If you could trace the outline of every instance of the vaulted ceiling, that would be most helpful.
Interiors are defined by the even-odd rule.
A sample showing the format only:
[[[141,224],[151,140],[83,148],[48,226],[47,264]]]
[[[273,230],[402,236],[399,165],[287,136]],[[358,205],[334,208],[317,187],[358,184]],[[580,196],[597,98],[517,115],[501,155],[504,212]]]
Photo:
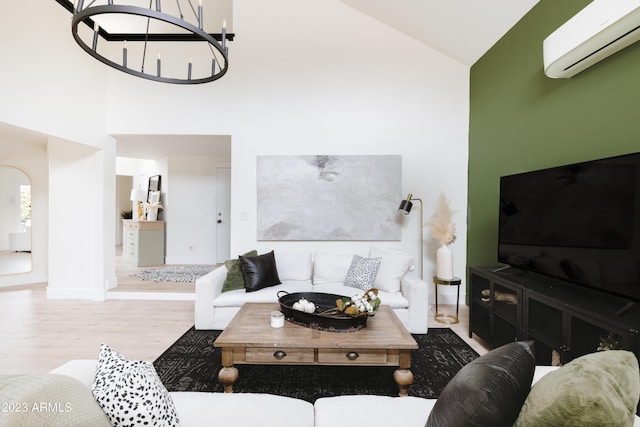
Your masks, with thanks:
[[[388,0],[339,0],[345,4],[373,18],[466,65],[471,66],[535,5],[540,0]],[[229,155],[229,137],[195,136],[143,136],[117,135],[118,155],[130,157],[156,158],[170,153],[171,147],[175,147],[178,139],[184,139],[185,144],[177,144],[183,148],[191,147],[193,152],[206,152],[213,155]],[[0,128],[0,132],[4,133],[9,130]],[[41,138],[35,138],[41,143]]]
[[[339,0],[365,14],[467,65],[471,66],[532,8],[537,4],[538,0],[394,0]]]

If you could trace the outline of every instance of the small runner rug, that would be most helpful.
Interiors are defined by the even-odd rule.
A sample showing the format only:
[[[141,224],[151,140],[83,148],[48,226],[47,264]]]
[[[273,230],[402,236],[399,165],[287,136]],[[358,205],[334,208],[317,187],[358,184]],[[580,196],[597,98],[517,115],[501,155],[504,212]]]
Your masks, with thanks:
[[[340,395],[365,394],[398,396],[398,387],[393,378],[394,367],[291,366],[267,365],[236,365],[240,375],[234,384],[234,392],[268,393],[297,398],[312,402],[321,397]],[[213,347],[213,342],[222,331],[216,330],[196,330],[192,327],[153,363],[160,378],[169,391],[193,391],[222,392],[223,388],[216,377],[221,366],[221,349]],[[449,328],[430,328],[428,334],[413,334],[420,348],[412,351],[412,370],[415,380],[409,389],[409,395],[427,398],[437,398],[450,379],[466,364],[478,357],[477,353]]]
[[[190,265],[186,266],[178,266],[159,268],[149,268],[130,275],[135,276],[145,281],[166,282],[193,282],[200,277],[207,274],[217,267],[214,265]]]

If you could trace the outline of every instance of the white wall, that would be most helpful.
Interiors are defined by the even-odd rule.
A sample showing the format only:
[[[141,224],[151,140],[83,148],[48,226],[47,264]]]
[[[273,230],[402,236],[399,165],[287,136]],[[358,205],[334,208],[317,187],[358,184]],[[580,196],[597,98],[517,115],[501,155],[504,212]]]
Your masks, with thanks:
[[[458,240],[454,246],[456,273],[464,277],[466,237],[466,195],[469,71],[467,67],[368,17],[335,0],[277,0],[266,2],[235,0],[234,5],[234,29],[237,38],[230,45],[230,65],[228,74],[220,80],[204,86],[182,87],[143,81],[118,72],[109,72],[109,131],[116,134],[155,132],[169,134],[229,134],[232,138],[232,255],[257,246],[259,250],[317,248],[346,251],[366,251],[371,242],[337,242],[277,243],[256,241],[256,156],[268,154],[400,154],[403,158],[403,192],[398,201],[409,192],[425,200],[425,223],[432,213],[432,206],[443,191],[451,198],[453,209],[457,211]],[[403,247],[417,254],[417,221],[404,226],[402,242],[382,242],[379,246]],[[434,241],[425,244],[425,277],[429,278],[434,271],[435,245]]]
[[[44,183],[46,191],[36,196],[49,202],[49,209],[36,209],[34,200],[33,250],[34,268],[47,273],[44,277],[14,276],[9,284],[30,283],[37,279],[49,282],[48,295],[53,296],[75,296],[102,299],[105,287],[113,283],[115,274],[113,208],[115,193],[115,141],[106,134],[107,112],[106,107],[107,73],[104,67],[80,49],[72,38],[70,27],[70,14],[55,2],[6,2],[0,15],[0,50],[3,55],[3,65],[0,69],[0,91],[3,100],[0,104],[0,122],[45,134],[48,146],[44,158],[24,159],[24,170],[37,170],[38,174],[49,172],[50,176],[43,180],[30,174],[34,182],[34,190]],[[74,158],[79,160],[68,165],[66,158]],[[37,224],[35,215],[47,215],[40,218]],[[67,167],[65,171],[58,170],[58,166]],[[91,190],[76,194],[75,190]],[[29,153],[26,148],[19,154]],[[74,256],[82,251],[76,261]]]
[[[451,199],[453,208],[458,211],[458,239],[454,247],[456,273],[463,276],[465,263],[466,198],[469,68],[376,21],[335,0],[235,0],[234,9],[235,42],[230,43],[230,66],[228,74],[217,82],[189,87],[147,81],[112,70],[82,52],[70,36],[68,13],[54,2],[41,3],[39,14],[31,14],[29,2],[10,2],[0,16],[0,49],[8,60],[0,70],[0,91],[13,102],[0,104],[0,120],[96,148],[93,189],[103,187],[102,197],[96,195],[96,215],[105,217],[80,222],[89,229],[88,236],[73,236],[78,216],[52,212],[52,221],[61,228],[52,233],[49,249],[53,283],[61,284],[67,279],[70,290],[82,285],[78,271],[83,265],[91,279],[83,285],[92,295],[98,282],[111,282],[112,258],[107,254],[115,247],[112,200],[115,196],[115,144],[107,134],[232,135],[232,254],[251,248],[280,250],[310,248],[344,251],[366,251],[372,242],[264,243],[256,241],[256,156],[266,154],[400,154],[403,158],[403,195],[410,192],[425,201],[425,220],[431,215],[434,202],[443,190]],[[51,201],[60,196],[58,185],[69,186],[72,177],[85,180],[89,162],[85,157],[69,175],[60,176],[53,170]],[[404,225],[402,242],[373,242],[378,245],[400,247],[418,253],[415,222]],[[92,254],[74,264],[66,259],[65,249],[90,245]],[[425,245],[425,278],[434,271],[435,244],[431,242]],[[14,16],[31,16],[29,28]],[[85,151],[75,146],[69,155],[82,156]],[[159,168],[164,177],[170,168],[169,160]],[[60,267],[77,268],[73,274]],[[73,241],[62,243],[62,235]],[[54,158],[53,166],[63,164]]]

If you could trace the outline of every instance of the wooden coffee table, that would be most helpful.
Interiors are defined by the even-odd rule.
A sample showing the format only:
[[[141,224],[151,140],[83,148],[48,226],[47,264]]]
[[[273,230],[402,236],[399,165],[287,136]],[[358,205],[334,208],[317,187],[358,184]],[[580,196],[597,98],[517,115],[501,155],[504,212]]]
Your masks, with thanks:
[[[224,391],[230,394],[233,390],[233,384],[238,377],[238,370],[233,365],[240,364],[380,366],[396,366],[394,378],[399,387],[399,396],[408,395],[408,387],[413,381],[413,375],[410,370],[411,362],[411,350],[419,348],[416,342],[389,306],[381,305],[375,316],[368,319],[365,328],[354,332],[332,332],[309,328],[286,321],[283,328],[271,328],[270,323],[270,313],[279,309],[279,305],[272,303],[245,303],[241,309],[215,341],[213,346],[222,348],[222,367],[218,376],[219,380],[224,386]]]

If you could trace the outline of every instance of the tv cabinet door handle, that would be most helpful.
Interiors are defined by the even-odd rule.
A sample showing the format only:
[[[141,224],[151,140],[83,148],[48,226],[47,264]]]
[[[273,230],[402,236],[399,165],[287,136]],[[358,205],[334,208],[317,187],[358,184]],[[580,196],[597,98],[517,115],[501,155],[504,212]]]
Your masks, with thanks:
[[[346,356],[348,359],[352,361],[357,359],[359,356],[359,354],[357,352],[353,351],[348,353],[347,352]]]
[[[280,350],[275,352],[274,351],[273,355],[277,360],[281,360],[285,358],[286,356],[286,352]]]

